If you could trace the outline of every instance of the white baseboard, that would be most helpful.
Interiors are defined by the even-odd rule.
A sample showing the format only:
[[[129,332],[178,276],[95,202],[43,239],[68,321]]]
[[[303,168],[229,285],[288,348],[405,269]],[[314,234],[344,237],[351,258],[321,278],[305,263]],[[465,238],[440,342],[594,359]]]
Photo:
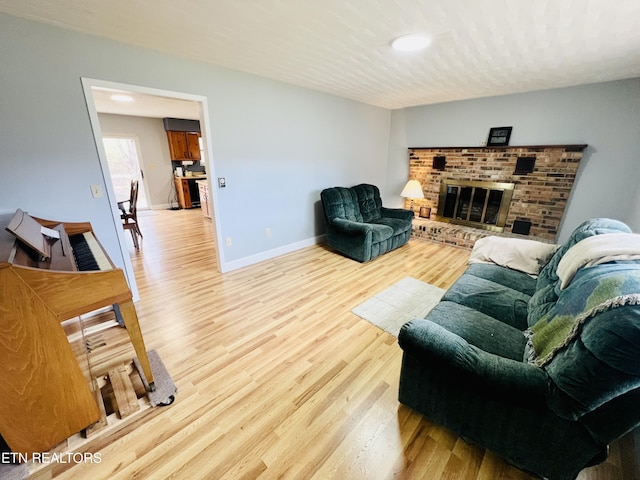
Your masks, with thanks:
[[[258,263],[267,260],[311,246],[319,244],[326,243],[326,235],[323,234],[303,241],[297,242],[273,249],[226,263],[221,266],[221,272],[224,273]]]
[[[155,204],[150,207],[151,210],[165,210],[171,208],[172,206],[172,205],[168,203],[166,204]],[[177,203],[173,205],[173,206],[177,206]]]

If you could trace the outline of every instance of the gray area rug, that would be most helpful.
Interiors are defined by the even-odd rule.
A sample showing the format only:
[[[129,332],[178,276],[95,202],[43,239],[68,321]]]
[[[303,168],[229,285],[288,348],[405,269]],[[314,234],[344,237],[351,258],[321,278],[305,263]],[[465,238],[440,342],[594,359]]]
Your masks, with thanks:
[[[402,325],[414,318],[423,318],[439,301],[445,292],[445,290],[434,286],[411,277],[406,277],[354,308],[352,312],[356,315],[397,337]]]
[[[148,391],[149,385],[140,363],[137,357],[134,358],[134,364],[139,373],[144,386],[147,390],[147,398],[152,406],[165,405],[170,405],[174,401],[177,389],[170,375],[156,350],[150,350],[148,353],[149,360],[156,390],[152,392]]]

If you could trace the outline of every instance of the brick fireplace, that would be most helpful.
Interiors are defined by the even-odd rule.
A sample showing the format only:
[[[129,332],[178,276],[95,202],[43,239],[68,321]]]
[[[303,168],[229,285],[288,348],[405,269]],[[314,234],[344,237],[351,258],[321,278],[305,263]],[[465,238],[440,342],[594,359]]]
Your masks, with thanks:
[[[428,218],[415,218],[413,229],[414,236],[470,248],[477,239],[490,234],[510,236],[514,235],[546,241],[554,241],[574,183],[579,164],[586,145],[555,145],[549,146],[409,148],[409,178],[420,181],[425,199],[416,199],[414,208],[418,212],[422,206],[430,208],[431,213]],[[492,204],[497,200],[508,204],[501,207],[501,225],[494,225]],[[443,202],[452,196],[458,201],[445,209]],[[488,193],[492,190],[504,190],[503,185],[510,185],[505,191],[509,194]],[[404,207],[409,208],[408,200]]]

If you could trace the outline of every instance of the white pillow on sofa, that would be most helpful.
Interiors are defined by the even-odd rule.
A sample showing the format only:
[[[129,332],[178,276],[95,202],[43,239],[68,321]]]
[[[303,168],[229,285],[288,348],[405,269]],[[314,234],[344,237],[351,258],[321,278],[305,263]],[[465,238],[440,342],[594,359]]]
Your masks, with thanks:
[[[530,275],[537,275],[554,253],[558,246],[554,244],[543,243],[539,241],[507,237],[489,236],[476,241],[470,256],[469,263],[492,263],[515,270],[521,271]]]

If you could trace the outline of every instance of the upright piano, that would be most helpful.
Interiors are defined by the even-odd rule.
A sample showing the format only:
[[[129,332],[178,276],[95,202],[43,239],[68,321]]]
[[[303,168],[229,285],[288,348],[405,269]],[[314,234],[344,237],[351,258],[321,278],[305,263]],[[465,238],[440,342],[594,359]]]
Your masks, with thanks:
[[[123,322],[148,383],[149,390],[154,390],[153,376],[130,290],[122,270],[116,268],[96,238],[90,223],[64,223],[33,217],[19,209],[14,215],[0,215],[0,434],[13,452],[28,455],[47,450],[99,420],[101,415],[91,386],[82,372],[61,325],[63,321],[112,305],[118,305]]]

